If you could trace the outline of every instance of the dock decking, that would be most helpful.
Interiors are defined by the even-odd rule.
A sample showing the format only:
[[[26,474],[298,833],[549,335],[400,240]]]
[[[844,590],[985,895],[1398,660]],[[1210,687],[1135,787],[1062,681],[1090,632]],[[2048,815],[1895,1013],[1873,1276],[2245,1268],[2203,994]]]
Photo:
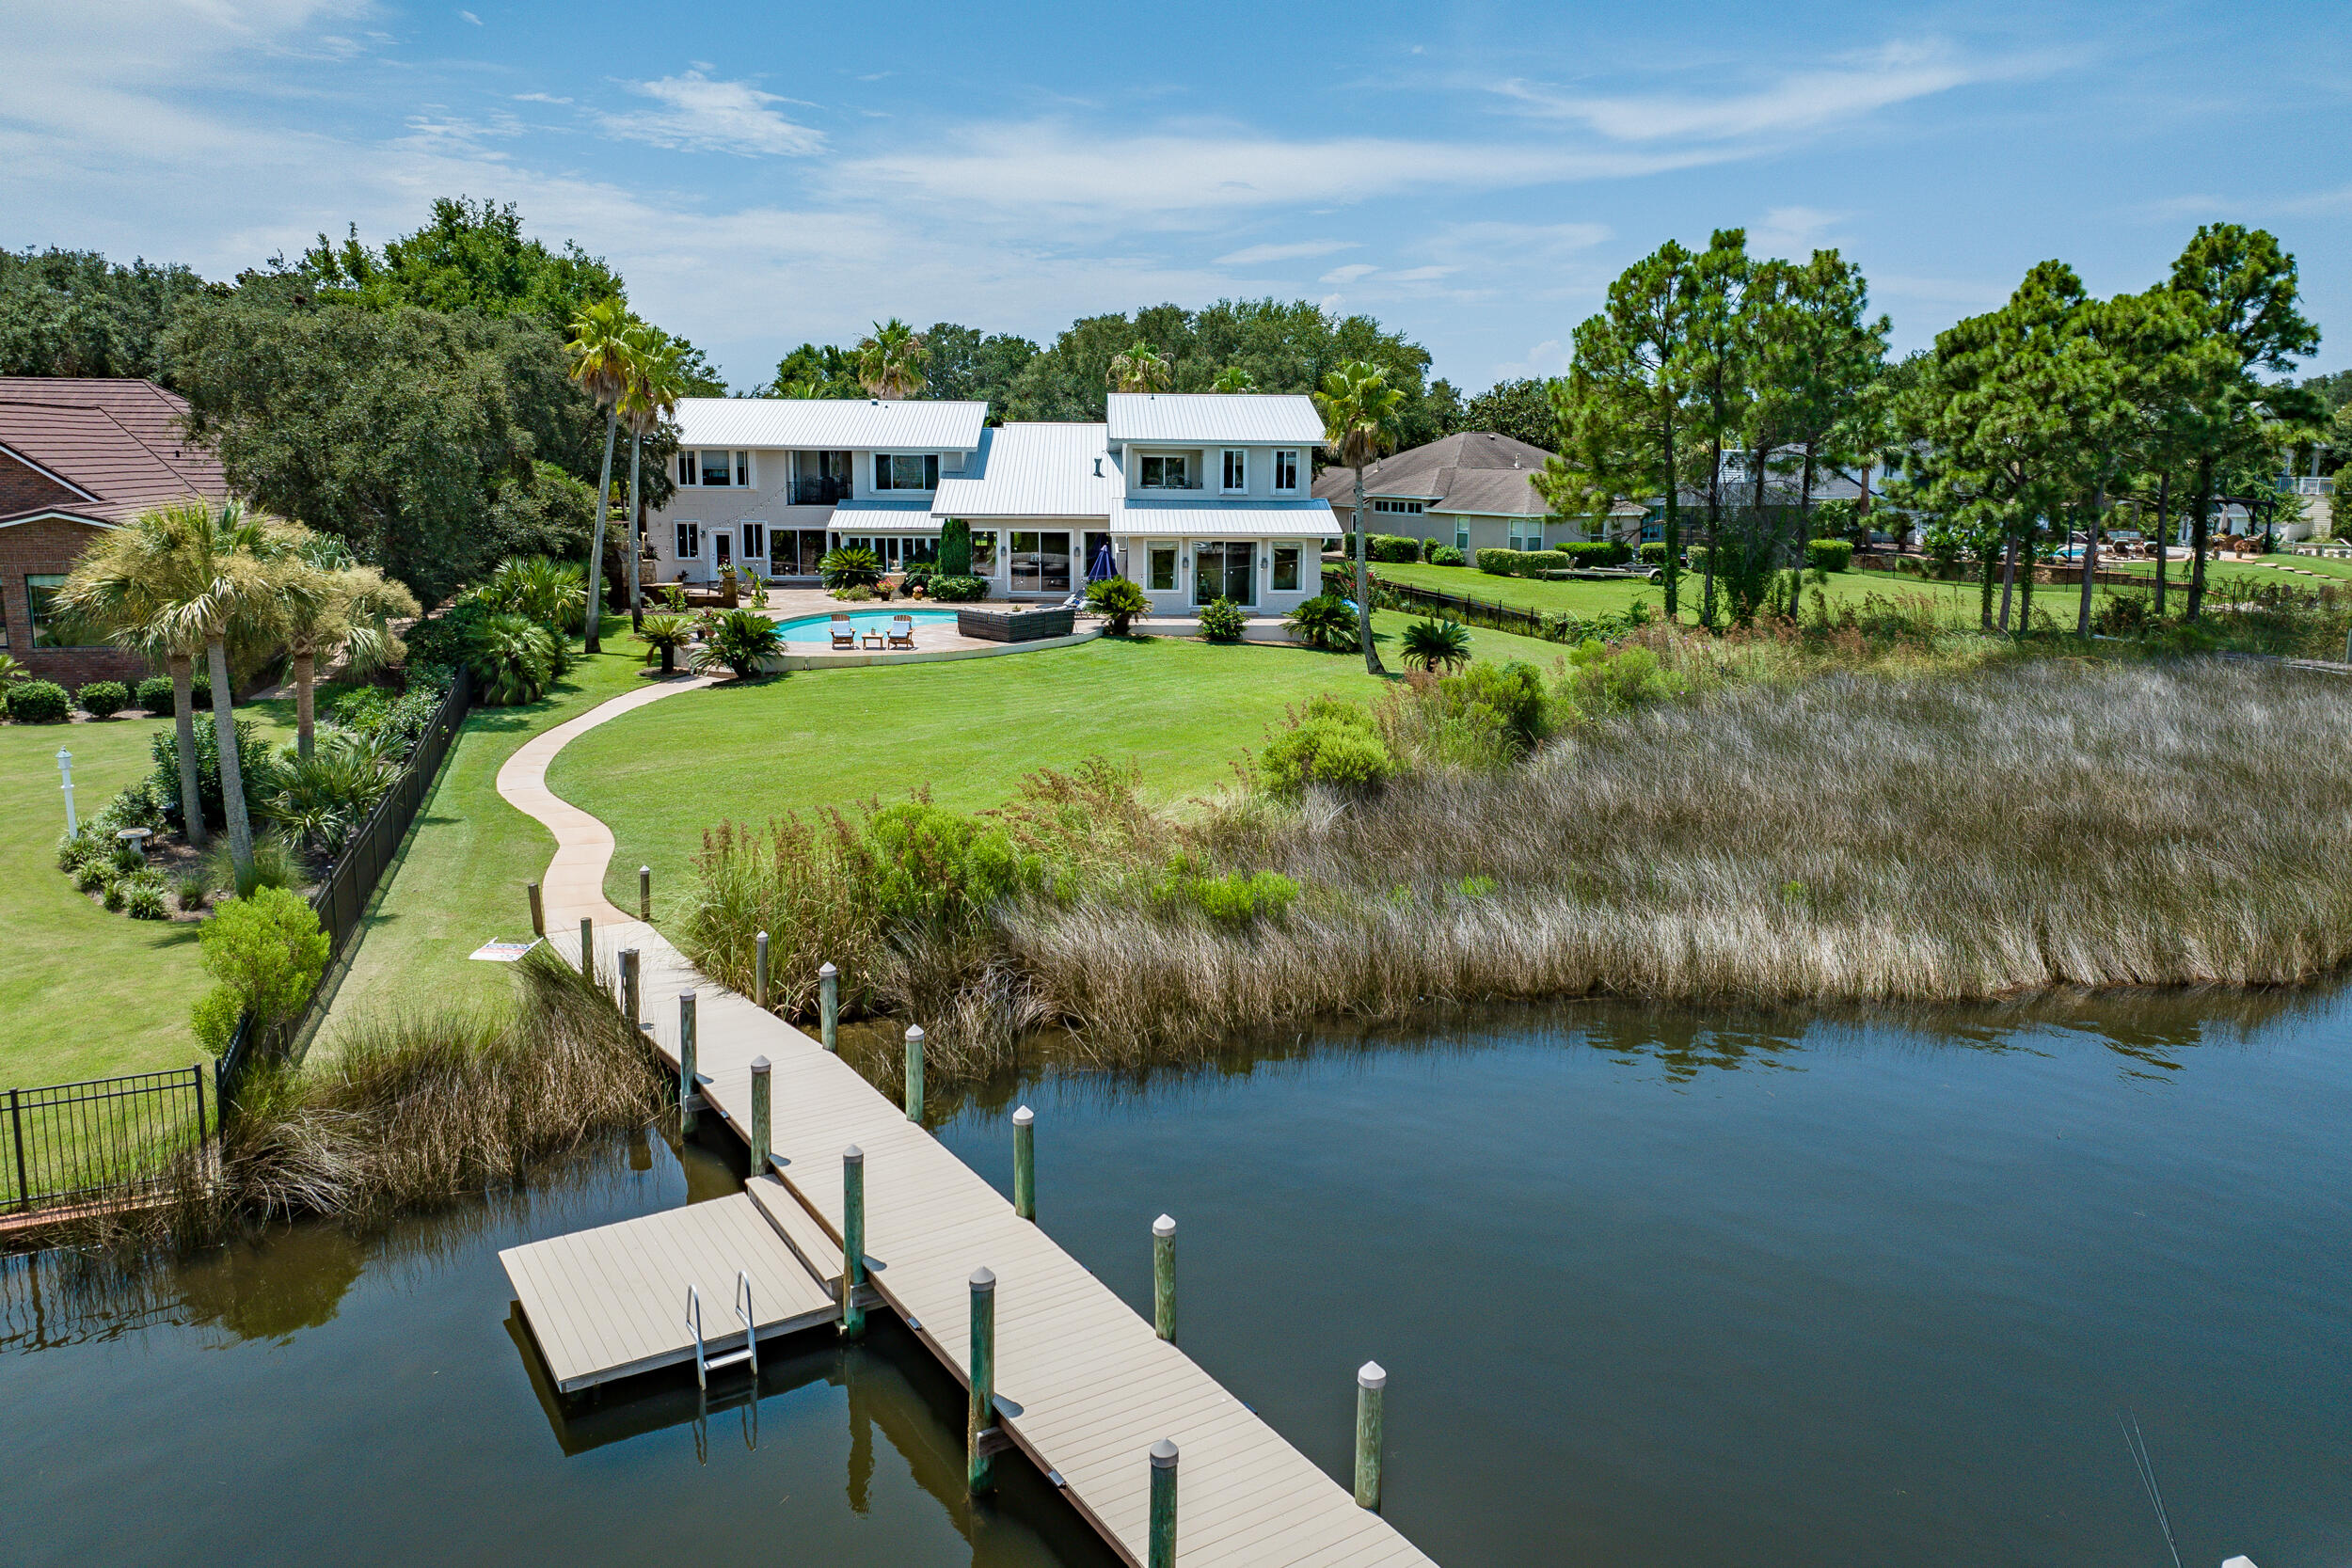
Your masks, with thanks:
[[[983,1265],[995,1273],[995,1388],[999,1426],[1129,1563],[1147,1560],[1150,1446],[1165,1437],[1181,1450],[1177,1562],[1235,1568],[1377,1568],[1431,1561],[1377,1514],[1368,1511],[1143,1320],[921,1127],[805,1034],[701,976],[650,925],[631,922],[596,928],[595,961],[600,974],[615,973],[620,949],[639,951],[644,1009],[658,1048],[676,1064],[679,992],[697,990],[697,1068],[707,1103],[739,1130],[750,1124],[750,1061],[770,1059],[775,1176],[741,1196],[502,1253],[542,1349],[575,1330],[551,1325],[667,1317],[682,1325],[684,1286],[658,1261],[641,1259],[638,1287],[657,1310],[639,1315],[579,1301],[599,1273],[581,1261],[570,1276],[540,1275],[538,1305],[523,1294],[522,1274],[576,1243],[607,1256],[668,1234],[659,1224],[694,1210],[743,1205],[710,1226],[750,1224],[730,1245],[767,1248],[781,1313],[792,1268],[812,1291],[839,1277],[843,1150],[854,1143],[865,1152],[867,1281],[957,1377],[967,1381],[969,1275]],[[715,1318],[733,1327],[734,1270],[751,1263],[722,1259],[723,1281],[703,1288],[707,1338]],[[635,1344],[623,1337],[602,1353],[588,1349],[584,1325],[571,1355],[616,1354]],[[578,963],[578,934],[549,937],[559,954]],[[755,1274],[755,1297],[763,1323],[771,1311]]]

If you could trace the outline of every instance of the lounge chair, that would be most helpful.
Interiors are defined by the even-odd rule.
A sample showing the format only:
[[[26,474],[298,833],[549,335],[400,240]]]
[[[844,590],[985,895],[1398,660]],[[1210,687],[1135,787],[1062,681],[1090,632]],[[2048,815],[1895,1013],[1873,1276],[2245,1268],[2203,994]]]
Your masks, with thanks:
[[[836,650],[855,650],[857,643],[850,617],[847,612],[834,612],[830,624],[832,647]]]
[[[912,649],[915,646],[914,639],[914,618],[910,615],[901,614],[894,617],[888,630],[887,644],[889,648]]]

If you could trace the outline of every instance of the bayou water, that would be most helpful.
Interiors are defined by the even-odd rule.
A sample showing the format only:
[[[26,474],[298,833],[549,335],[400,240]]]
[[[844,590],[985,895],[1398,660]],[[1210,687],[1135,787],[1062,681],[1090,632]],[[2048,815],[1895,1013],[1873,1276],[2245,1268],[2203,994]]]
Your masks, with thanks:
[[[1043,1068],[936,1108],[939,1135],[993,1181],[1009,1187],[1011,1109],[1037,1109],[1041,1222],[1113,1289],[1149,1313],[1151,1220],[1177,1217],[1184,1347],[1319,1465],[1347,1473],[1357,1365],[1389,1369],[1387,1516],[1442,1564],[2157,1564],[2170,1560],[2117,1422],[2128,1411],[2145,1436],[2185,1562],[2247,1554],[2265,1568],[2352,1563],[2352,1001],[2324,996],[2112,995],[1928,1015],[1820,1017],[1592,1006],[1457,1016],[1408,1031],[1285,1033],[1192,1068],[1125,1077]],[[885,1315],[860,1350],[808,1338],[764,1354],[760,1396],[697,1400],[690,1374],[657,1377],[568,1408],[547,1393],[495,1258],[499,1247],[731,1191],[740,1168],[655,1133],[602,1145],[532,1185],[364,1237],[310,1225],[131,1279],[18,1259],[0,1266],[0,1482],[11,1560],[644,1560],[648,1554],[834,1563],[1102,1564],[1108,1558],[1038,1477],[1001,1462],[1002,1496],[977,1508],[961,1496],[961,1393]]]

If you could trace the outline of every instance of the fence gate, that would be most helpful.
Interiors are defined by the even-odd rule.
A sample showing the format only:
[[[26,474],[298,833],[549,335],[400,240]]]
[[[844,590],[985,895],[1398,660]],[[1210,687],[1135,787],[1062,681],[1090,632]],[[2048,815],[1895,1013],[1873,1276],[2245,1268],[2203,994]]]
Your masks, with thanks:
[[[184,1069],[56,1085],[6,1090],[0,1164],[10,1179],[4,1208],[20,1212],[99,1200],[119,1201],[162,1183],[169,1160],[183,1149],[201,1147],[211,1132],[203,1069],[194,1064]]]

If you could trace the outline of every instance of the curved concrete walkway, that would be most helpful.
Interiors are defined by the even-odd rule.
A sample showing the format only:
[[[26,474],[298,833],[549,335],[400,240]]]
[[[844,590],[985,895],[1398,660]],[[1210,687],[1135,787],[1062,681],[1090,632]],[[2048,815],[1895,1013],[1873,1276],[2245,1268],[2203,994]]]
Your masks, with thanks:
[[[601,886],[615,845],[610,829],[599,819],[555,796],[546,785],[546,772],[555,756],[577,736],[653,702],[713,684],[714,677],[702,676],[662,681],[609,700],[580,716],[532,737],[510,756],[497,774],[496,785],[503,800],[549,828],[559,846],[541,882],[545,917],[550,933],[574,928],[583,916],[602,925],[635,920],[605,899]]]

